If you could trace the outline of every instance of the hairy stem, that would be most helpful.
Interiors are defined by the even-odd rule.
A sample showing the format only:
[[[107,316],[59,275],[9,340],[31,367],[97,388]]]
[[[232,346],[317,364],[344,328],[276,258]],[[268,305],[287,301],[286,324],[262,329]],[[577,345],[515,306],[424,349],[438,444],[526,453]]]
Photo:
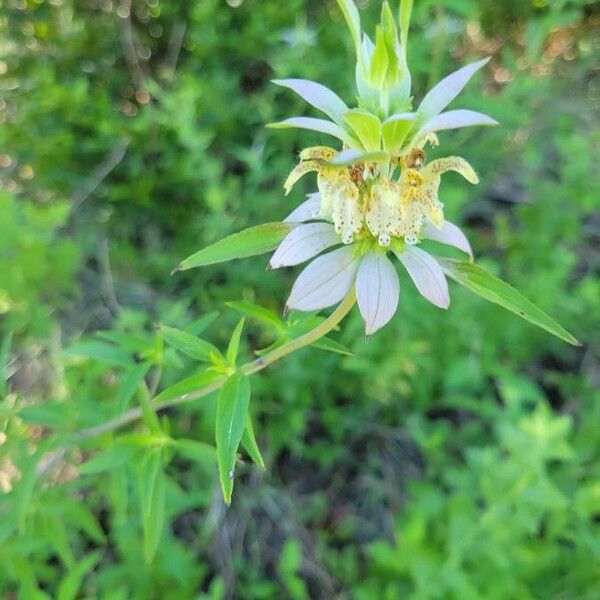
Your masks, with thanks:
[[[288,342],[265,355],[243,365],[240,369],[245,375],[251,375],[264,369],[273,363],[298,350],[313,343],[326,335],[336,327],[350,311],[355,302],[355,292],[353,288],[350,293],[345,297],[332,314],[319,325],[305,334]],[[135,407],[114,418],[99,425],[82,430],[75,434],[75,440],[81,440],[91,438],[114,430],[139,419],[142,415],[141,407]],[[189,402],[203,397],[221,388],[227,379],[224,374],[222,377],[199,389],[162,402],[153,404],[153,408],[158,411],[177,405]]]

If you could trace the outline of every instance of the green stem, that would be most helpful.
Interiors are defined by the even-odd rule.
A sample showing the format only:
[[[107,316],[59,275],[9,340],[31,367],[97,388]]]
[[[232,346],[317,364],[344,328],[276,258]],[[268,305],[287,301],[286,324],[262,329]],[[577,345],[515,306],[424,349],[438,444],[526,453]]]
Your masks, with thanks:
[[[355,292],[353,288],[337,307],[332,314],[319,325],[305,334],[244,365],[239,369],[246,375],[251,375],[264,369],[273,363],[298,350],[313,343],[326,335],[336,327],[350,311],[355,302]],[[135,407],[114,418],[99,425],[82,430],[75,434],[75,440],[82,440],[97,436],[117,429],[138,419],[143,415],[140,407]],[[221,388],[228,377],[224,375],[205,387],[153,405],[154,411],[160,411],[173,406],[189,402],[203,397]]]

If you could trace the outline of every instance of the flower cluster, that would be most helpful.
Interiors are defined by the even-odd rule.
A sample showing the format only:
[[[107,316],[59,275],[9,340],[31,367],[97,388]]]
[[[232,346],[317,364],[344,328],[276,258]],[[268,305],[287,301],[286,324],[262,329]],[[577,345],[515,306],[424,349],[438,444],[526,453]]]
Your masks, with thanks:
[[[316,172],[318,189],[285,220],[295,225],[271,258],[270,265],[274,268],[297,265],[314,258],[297,278],[287,302],[288,308],[309,311],[328,307],[340,302],[355,286],[357,302],[365,323],[367,335],[374,333],[392,318],[397,308],[400,288],[397,272],[389,255],[395,256],[406,270],[420,293],[440,309],[449,307],[448,285],[442,267],[434,257],[418,247],[422,240],[432,240],[458,248],[472,257],[470,245],[461,230],[444,219],[443,205],[438,196],[441,177],[446,171],[455,171],[473,184],[478,182],[477,174],[463,158],[452,156],[427,162],[426,147],[438,145],[437,131],[477,125],[493,125],[497,122],[486,115],[468,110],[444,110],[488,59],[467,65],[439,82],[423,99],[416,111],[411,111],[410,74],[406,65],[406,47],[409,13],[401,7],[400,36],[389,6],[384,3],[375,43],[361,33],[358,12],[351,0],[338,0],[355,41],[357,53],[357,86],[359,107],[351,109],[332,91],[318,83],[299,79],[279,80],[275,83],[293,90],[307,102],[327,115],[329,120],[297,116],[271,126],[309,129],[336,137],[343,144],[340,150],[324,146],[310,147],[300,152],[300,161],[287,178],[284,187],[287,195],[299,179],[308,173]]]

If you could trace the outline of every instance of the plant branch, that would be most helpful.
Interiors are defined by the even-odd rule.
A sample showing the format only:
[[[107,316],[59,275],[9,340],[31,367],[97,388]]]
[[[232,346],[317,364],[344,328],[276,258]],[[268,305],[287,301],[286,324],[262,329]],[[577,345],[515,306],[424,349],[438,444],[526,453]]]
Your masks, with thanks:
[[[319,325],[305,334],[288,342],[265,355],[243,365],[240,369],[245,375],[251,375],[264,369],[275,362],[296,351],[311,344],[326,335],[338,325],[350,311],[355,302],[355,292],[353,288],[337,307],[332,314]],[[142,415],[141,407],[135,407],[125,412],[117,417],[99,425],[82,430],[75,434],[75,440],[84,440],[112,431],[139,419]],[[228,378],[224,375],[203,388],[153,405],[154,410],[158,412],[167,408],[189,402],[206,396],[222,387]]]

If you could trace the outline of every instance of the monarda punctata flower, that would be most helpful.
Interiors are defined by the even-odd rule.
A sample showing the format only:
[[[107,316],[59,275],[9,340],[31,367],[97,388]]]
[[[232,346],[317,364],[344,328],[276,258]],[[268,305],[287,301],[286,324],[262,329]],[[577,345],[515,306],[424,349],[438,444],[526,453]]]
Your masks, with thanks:
[[[357,73],[358,107],[351,109],[332,91],[318,83],[298,79],[278,80],[274,83],[291,89],[327,116],[329,120],[304,117],[291,118],[271,126],[309,129],[335,137],[343,144],[341,149],[320,146],[307,148],[300,153],[300,161],[283,184],[287,195],[298,180],[307,173],[316,172],[318,192],[297,208],[285,221],[298,224],[279,245],[270,262],[272,268],[297,265],[315,259],[301,272],[293,287],[286,306],[291,309],[309,311],[322,309],[338,303],[355,287],[358,305],[365,323],[367,335],[374,333],[392,318],[397,308],[400,288],[393,257],[405,268],[420,293],[437,307],[448,308],[450,300],[444,269],[434,257],[419,247],[422,240],[432,240],[456,247],[472,257],[470,245],[460,228],[444,220],[443,204],[438,195],[442,175],[448,171],[458,172],[472,184],[479,182],[476,173],[463,158],[452,156],[427,162],[426,151],[428,145],[438,146],[437,131],[477,125],[493,125],[497,122],[487,115],[467,110],[443,111],[488,59],[468,65],[443,79],[424,97],[416,111],[411,111],[410,76],[406,62],[406,32],[399,38],[394,18],[388,5],[384,3],[375,43],[363,33],[357,46]],[[338,0],[354,36],[360,31],[359,14],[351,1]]]

